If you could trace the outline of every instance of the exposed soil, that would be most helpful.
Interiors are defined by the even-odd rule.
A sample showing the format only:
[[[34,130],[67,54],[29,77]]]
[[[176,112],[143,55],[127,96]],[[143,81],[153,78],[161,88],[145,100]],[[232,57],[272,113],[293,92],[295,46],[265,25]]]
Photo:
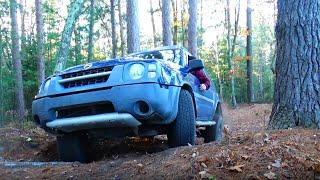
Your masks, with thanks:
[[[225,129],[225,135],[221,143],[202,144],[200,139],[197,146],[184,147],[168,149],[165,137],[159,137],[155,139],[131,138],[120,140],[108,140],[94,146],[95,156],[96,161],[88,164],[58,162],[55,138],[38,128],[26,131],[13,128],[0,129],[0,173],[1,179],[90,179],[111,179],[199,179],[203,178],[212,179],[313,179],[320,178],[320,130],[295,129],[278,131],[266,131],[265,129],[271,110],[271,104],[257,104],[253,105],[242,105],[236,109],[231,109],[224,105]],[[40,161],[45,163],[34,163],[34,161]]]

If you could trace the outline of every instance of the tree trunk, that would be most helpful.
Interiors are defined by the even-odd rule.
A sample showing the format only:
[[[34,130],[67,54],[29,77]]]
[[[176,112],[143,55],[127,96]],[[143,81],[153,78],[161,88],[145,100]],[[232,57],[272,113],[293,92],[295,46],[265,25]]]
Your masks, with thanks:
[[[165,46],[171,46],[173,44],[172,37],[171,20],[171,7],[170,0],[162,0],[162,26],[163,44]]]
[[[4,119],[4,95],[3,91],[4,93],[3,84],[3,73],[2,69],[4,60],[3,47],[4,49],[3,44],[2,34],[0,31],[0,92],[3,92],[1,93],[0,94],[0,123],[2,123]]]
[[[260,52],[259,55],[259,96],[261,101],[265,100],[264,99],[264,75],[265,59],[264,61],[265,57],[265,56],[262,55],[262,52]]]
[[[121,53],[122,58],[124,55],[124,45],[125,43],[123,29],[124,29],[122,16],[121,5],[121,0],[118,0],[118,9],[119,17],[120,33],[120,38],[121,44],[120,42]]]
[[[252,19],[251,15],[252,9],[251,4],[251,0],[247,0],[247,43],[246,47],[247,65],[247,94],[248,102],[251,103],[252,103],[254,99],[253,98],[253,81],[252,70],[253,70],[252,63],[253,65],[252,56]]]
[[[76,64],[78,64],[76,65],[81,64],[81,37],[79,28],[78,28],[76,24],[76,27],[74,29],[74,35],[75,39],[74,37],[75,47],[75,55],[74,53]]]
[[[186,0],[182,0],[181,18],[181,40],[184,47],[187,47],[188,45],[187,36],[186,38],[187,33],[187,29],[185,28],[186,24],[185,20],[186,8],[185,3],[186,5]]]
[[[268,129],[280,129],[291,128],[296,126],[300,126],[310,128],[320,128],[320,73],[320,45],[319,47],[320,27],[319,21],[320,13],[320,3],[316,0],[305,1],[291,0],[282,0],[278,2],[278,15],[276,27],[276,39],[277,43],[276,54],[276,77],[274,97],[274,101]]]
[[[219,52],[218,41],[219,37],[217,37],[216,40],[217,43],[216,43],[214,47],[215,47],[215,53],[216,51],[215,56],[216,62],[215,62],[217,69],[217,76],[219,88],[219,92],[222,103],[223,101],[223,96],[224,98],[223,89],[223,85],[221,77],[222,77],[221,74],[220,64],[219,61],[220,57],[219,56]]]
[[[88,49],[88,53],[87,62],[91,62],[93,59],[93,46],[94,48],[93,42],[94,26],[94,21],[95,9],[94,11],[95,5],[95,0],[90,0],[90,9],[89,26],[89,32]]]
[[[116,30],[115,13],[115,0],[110,0],[111,12],[110,11],[111,15],[111,29],[112,45],[112,58],[115,58],[117,55],[117,43]]]
[[[227,57],[228,65],[230,73],[230,78],[231,78],[230,82],[231,88],[231,103],[233,108],[236,108],[237,106],[236,96],[235,87],[235,79],[234,72],[235,74],[234,68],[233,59],[235,48],[236,41],[237,37],[238,26],[239,18],[240,7],[240,3],[238,3],[238,11],[236,11],[236,15],[234,32],[235,32],[232,43],[231,40],[231,27],[230,8],[230,0],[227,0],[226,15],[227,42]]]
[[[10,7],[11,23],[11,27],[12,51],[12,61],[14,62],[15,78],[15,92],[16,98],[15,96],[16,102],[17,112],[19,120],[23,120],[23,119],[25,115],[25,107],[24,96],[23,87],[22,70],[21,59],[19,49],[19,38],[17,20],[17,4],[16,0],[10,0]]]
[[[63,30],[60,44],[59,49],[57,54],[55,72],[57,72],[62,71],[65,67],[68,55],[72,34],[76,20],[77,20],[81,12],[82,7],[84,3],[84,0],[74,0],[70,5],[70,7],[68,9],[68,16]]]
[[[140,47],[140,35],[138,13],[138,0],[127,0],[127,39],[128,53],[133,53],[139,51]]]
[[[173,44],[176,45],[177,45],[178,37],[178,13],[177,4],[177,0],[170,0],[172,1],[173,15]]]
[[[45,68],[44,51],[44,41],[43,36],[44,38],[43,25],[42,6],[42,0],[35,0],[36,15],[37,33],[37,59],[38,77],[38,83],[41,84],[45,79]]]
[[[154,18],[154,12],[155,12],[153,8],[153,0],[150,0],[150,11],[151,19],[153,34],[153,44],[155,48],[157,46],[156,31],[155,23]]]
[[[188,48],[189,52],[195,56],[197,56],[197,0],[189,0],[189,14],[188,31]]]
[[[20,21],[21,25],[21,35],[20,39],[21,45],[21,56],[22,60],[23,60],[25,56],[25,52],[23,50],[25,49],[26,41],[25,25],[26,9],[25,11],[26,5],[26,0],[20,0],[20,15],[21,23]]]

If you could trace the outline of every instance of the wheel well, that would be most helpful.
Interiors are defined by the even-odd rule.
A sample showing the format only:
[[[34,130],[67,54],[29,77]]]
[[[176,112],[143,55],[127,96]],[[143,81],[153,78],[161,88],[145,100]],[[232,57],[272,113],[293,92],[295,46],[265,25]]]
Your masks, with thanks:
[[[195,99],[193,91],[191,86],[187,84],[184,84],[182,87],[182,89],[187,90],[192,96],[193,103],[194,105],[195,115],[197,118],[197,112]]]

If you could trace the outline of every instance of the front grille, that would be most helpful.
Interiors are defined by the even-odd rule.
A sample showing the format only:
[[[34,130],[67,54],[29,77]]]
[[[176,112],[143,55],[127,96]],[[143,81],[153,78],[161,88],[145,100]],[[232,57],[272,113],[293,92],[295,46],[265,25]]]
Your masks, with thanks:
[[[63,118],[67,118],[84,116],[101,114],[106,113],[110,113],[115,112],[113,104],[110,102],[106,102],[104,103],[94,104],[89,105],[85,105],[74,107],[65,108],[57,110],[56,112],[57,112],[56,116],[58,119]]]
[[[62,78],[59,82],[66,88],[78,87],[83,86],[101,83],[103,83],[107,81],[110,75],[113,68],[113,66],[108,66],[110,67],[106,67],[91,69],[85,70],[77,72],[73,72],[60,75]]]

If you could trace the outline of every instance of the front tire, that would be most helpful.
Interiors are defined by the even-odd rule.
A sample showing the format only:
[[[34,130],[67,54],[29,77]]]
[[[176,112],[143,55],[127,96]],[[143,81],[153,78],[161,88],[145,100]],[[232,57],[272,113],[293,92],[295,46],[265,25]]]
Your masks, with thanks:
[[[188,145],[189,144],[194,145],[195,143],[196,132],[195,117],[195,112],[193,100],[191,94],[186,90],[182,89],[180,93],[178,105],[178,111],[177,116],[174,122],[169,126],[167,137],[168,135],[168,143],[170,147],[175,147]]]
[[[75,133],[73,134],[65,134],[61,136],[57,136],[57,143],[58,149],[59,159],[66,162],[72,162],[77,161],[83,163],[89,162],[87,150],[88,148],[88,137],[86,134],[82,133]]]
[[[213,126],[207,126],[203,133],[204,142],[207,143],[214,141],[218,141],[217,142],[221,141],[222,137],[223,126],[224,124],[222,113],[221,105],[218,105],[218,106],[214,115],[213,120],[217,123]]]

